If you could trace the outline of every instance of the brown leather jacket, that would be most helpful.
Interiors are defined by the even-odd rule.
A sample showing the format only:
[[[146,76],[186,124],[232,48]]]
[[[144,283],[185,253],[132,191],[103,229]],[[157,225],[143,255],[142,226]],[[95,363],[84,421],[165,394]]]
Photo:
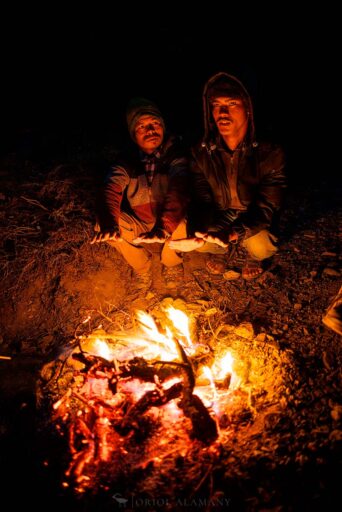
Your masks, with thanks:
[[[225,73],[219,73],[210,79],[205,86],[203,98],[205,121],[205,132],[203,141],[193,148],[190,166],[194,199],[191,210],[190,231],[206,231],[210,230],[219,231],[233,229],[242,237],[247,238],[254,235],[263,229],[271,229],[276,214],[280,208],[285,185],[284,162],[284,153],[280,147],[269,143],[259,143],[255,141],[253,115],[251,100],[243,85],[235,78]],[[235,151],[231,151],[225,146],[218,133],[210,113],[210,108],[207,93],[208,87],[214,83],[218,78],[233,82],[234,86],[240,89],[250,112],[248,132],[244,140]]]

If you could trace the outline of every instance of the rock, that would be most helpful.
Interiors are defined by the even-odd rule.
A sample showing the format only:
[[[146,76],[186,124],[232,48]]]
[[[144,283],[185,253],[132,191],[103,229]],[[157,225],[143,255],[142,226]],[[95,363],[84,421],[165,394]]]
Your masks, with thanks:
[[[337,422],[338,420],[339,422],[342,416],[342,406],[338,405],[337,405],[331,410],[330,414],[333,420]]]
[[[256,340],[262,342],[264,342],[266,339],[266,333],[260,333],[256,336]]]
[[[205,315],[207,316],[211,316],[217,313],[218,312],[217,308],[213,307],[214,308],[211,308],[205,311]]]
[[[234,329],[234,333],[244,338],[249,339],[253,338],[254,334],[253,324],[252,326],[252,324],[248,322],[249,323],[244,323],[240,324],[237,328]]]
[[[328,251],[326,251],[322,253],[321,256],[328,257],[336,257],[337,255],[337,253]]]
[[[231,270],[227,270],[223,275],[224,279],[229,280],[234,280],[239,278],[241,274],[241,273]]]
[[[339,277],[341,275],[339,271],[335,269],[329,267],[325,267],[323,271],[323,275],[326,275],[334,277]]]
[[[330,433],[329,438],[330,441],[342,441],[342,430],[341,430],[335,429],[337,430],[334,430]]]
[[[323,351],[322,357],[322,361],[325,368],[329,370],[333,367],[334,363],[334,358],[331,352]]]

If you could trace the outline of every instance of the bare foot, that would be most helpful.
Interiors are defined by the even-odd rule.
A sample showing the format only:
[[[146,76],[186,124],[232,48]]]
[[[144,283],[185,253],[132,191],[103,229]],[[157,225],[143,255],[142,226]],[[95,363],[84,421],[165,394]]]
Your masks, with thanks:
[[[243,279],[248,280],[253,279],[257,277],[263,273],[263,269],[262,266],[261,261],[254,260],[250,259],[247,259],[245,264],[242,270],[242,275]]]
[[[216,275],[223,274],[227,269],[227,267],[225,261],[211,258],[206,263],[207,270],[212,274]]]

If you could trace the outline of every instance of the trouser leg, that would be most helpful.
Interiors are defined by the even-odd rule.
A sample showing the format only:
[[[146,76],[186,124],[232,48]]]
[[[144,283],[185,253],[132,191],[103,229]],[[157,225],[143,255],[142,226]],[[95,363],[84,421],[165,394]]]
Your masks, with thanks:
[[[144,273],[149,271],[151,267],[151,253],[144,247],[134,244],[133,243],[133,239],[137,237],[140,233],[148,231],[152,228],[152,225],[143,223],[133,216],[122,212],[119,220],[119,224],[122,240],[121,242],[113,241],[108,241],[108,243],[117,249],[122,255],[128,264],[138,273]]]
[[[253,259],[261,261],[274,255],[278,250],[275,244],[277,241],[277,237],[265,229],[255,235],[244,240],[241,245],[246,249],[250,257]]]
[[[219,254],[219,255],[228,253],[227,252],[227,248],[225,248],[213,243],[206,242],[199,248],[195,250],[198,252],[200,252],[214,254]]]
[[[175,266],[183,262],[183,258],[174,250],[170,249],[169,244],[169,240],[174,240],[186,238],[187,235],[186,230],[186,221],[182,220],[179,224],[176,229],[172,234],[172,235],[165,243],[162,250],[161,255],[161,260],[162,264],[168,267]]]

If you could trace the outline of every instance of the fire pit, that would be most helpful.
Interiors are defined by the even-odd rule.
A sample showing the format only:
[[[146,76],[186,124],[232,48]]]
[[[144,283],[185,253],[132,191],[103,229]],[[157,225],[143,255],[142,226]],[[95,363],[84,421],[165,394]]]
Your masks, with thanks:
[[[151,484],[146,477],[157,471],[162,474],[166,467],[181,468],[190,459],[202,461],[211,461],[218,456],[226,443],[230,442],[237,425],[241,428],[253,424],[265,405],[272,403],[274,388],[279,392],[283,385],[282,365],[275,371],[279,357],[276,343],[264,333],[255,338],[251,324],[244,324],[237,327],[221,323],[214,329],[215,318],[221,315],[215,308],[206,309],[204,304],[188,305],[181,301],[166,299],[151,313],[137,311],[130,329],[107,332],[100,328],[75,336],[71,346],[56,360],[43,367],[38,388],[38,402],[46,422],[65,440],[64,469],[61,485],[79,494],[113,491],[133,474],[144,475],[144,492]],[[272,376],[263,366],[267,357],[272,361]]]

